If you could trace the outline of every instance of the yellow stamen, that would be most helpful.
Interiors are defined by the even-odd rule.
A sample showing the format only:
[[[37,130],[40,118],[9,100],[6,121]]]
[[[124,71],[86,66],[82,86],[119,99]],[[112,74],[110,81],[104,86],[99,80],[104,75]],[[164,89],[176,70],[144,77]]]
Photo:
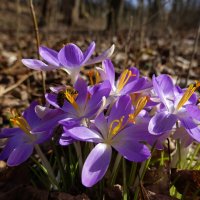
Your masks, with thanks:
[[[109,127],[109,132],[111,135],[115,135],[123,128],[122,124],[124,119],[124,116],[122,116],[118,121],[117,119],[112,121]]]
[[[23,131],[27,134],[30,135],[31,133],[30,134],[31,128],[30,126],[24,117],[20,116],[18,116],[15,112],[15,115],[11,118],[10,119],[10,120],[13,124],[17,126]]]
[[[118,92],[120,92],[126,84],[130,78],[130,77],[135,76],[137,75],[133,74],[132,75],[132,71],[127,69],[124,71],[122,72],[124,73],[122,73],[119,81],[117,87]]]
[[[192,85],[194,84],[189,85],[188,89],[187,89],[182,97],[179,102],[176,108],[176,110],[178,110],[187,102],[198,87],[200,87],[200,82],[197,82],[197,80],[195,85]]]
[[[143,108],[144,108],[147,103],[149,99],[149,98],[148,96],[144,96],[144,97],[139,98],[135,107],[135,110],[133,114],[129,114],[129,121],[133,123],[135,123],[135,119],[139,114]]]
[[[65,95],[67,99],[77,111],[79,108],[79,107],[75,100],[78,94],[76,90],[76,92],[69,91],[71,90],[66,90]]]

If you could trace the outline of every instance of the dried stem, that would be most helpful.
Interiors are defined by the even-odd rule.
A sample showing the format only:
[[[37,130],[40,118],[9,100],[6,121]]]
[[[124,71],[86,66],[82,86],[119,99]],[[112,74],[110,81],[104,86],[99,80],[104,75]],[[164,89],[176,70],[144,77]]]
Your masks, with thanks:
[[[190,74],[190,71],[192,67],[192,63],[194,59],[194,57],[197,51],[199,38],[200,34],[200,23],[199,23],[196,37],[193,48],[193,52],[192,55],[188,69],[187,74],[187,75],[185,84],[187,87],[189,78]]]
[[[37,21],[35,12],[32,0],[29,0],[30,7],[32,16],[32,18],[34,26],[35,36],[37,47],[37,55],[38,59],[40,59],[39,50],[40,43],[39,32]],[[43,101],[45,101],[46,86],[45,83],[45,72],[42,71],[41,74],[42,78],[43,94]]]

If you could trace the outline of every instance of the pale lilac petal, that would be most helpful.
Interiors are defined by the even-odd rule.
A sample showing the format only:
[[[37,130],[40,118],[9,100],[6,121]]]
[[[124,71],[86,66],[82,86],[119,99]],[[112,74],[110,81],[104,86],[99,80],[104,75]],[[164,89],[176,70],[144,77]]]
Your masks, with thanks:
[[[75,139],[71,137],[69,133],[67,128],[63,127],[64,130],[62,131],[64,131],[61,136],[59,140],[59,144],[63,146],[67,146],[67,145],[71,144],[76,141]]]
[[[33,145],[31,144],[24,144],[20,146],[19,146],[13,150],[9,157],[7,161],[7,165],[10,166],[16,166],[22,163],[28,159],[31,155],[33,151]]]
[[[147,89],[151,89],[153,85],[152,86],[152,82],[147,79],[146,77],[141,77],[143,78],[140,78],[137,80],[127,84],[128,85],[125,85],[123,89],[120,92],[120,94],[124,94],[131,93],[140,92]]]
[[[197,141],[200,142],[200,127],[198,125],[193,122],[192,118],[188,117],[186,118],[180,118],[181,123],[184,128],[185,126],[185,128],[190,136]]]
[[[59,63],[58,56],[58,52],[55,51],[55,50],[42,46],[40,46],[39,49],[39,53],[42,58],[50,64],[54,66],[58,66],[60,65]]]
[[[98,143],[103,141],[102,137],[99,132],[96,131],[85,127],[83,126],[79,127],[75,127],[68,130],[68,132],[72,138],[74,138],[78,140],[92,142]]]
[[[80,68],[82,63],[84,59],[83,53],[82,52],[79,47],[74,44],[69,44],[65,46],[59,51],[58,56],[58,58],[61,64],[65,67],[76,67]]]
[[[173,133],[173,137],[175,140],[180,139],[181,141],[181,145],[184,147],[188,147],[194,140],[194,138],[190,136],[190,133],[189,135],[185,128],[181,126],[180,128],[176,128],[176,130],[174,134]]]
[[[65,132],[65,134],[64,132],[59,140],[59,144],[62,146],[67,146],[71,144],[77,140],[74,139]]]
[[[172,129],[175,124],[177,120],[177,119],[176,115],[171,114],[164,112],[160,113],[158,113],[152,117],[152,119],[150,120],[148,129],[151,134],[153,134],[158,135],[168,131],[172,130]]]
[[[36,59],[22,59],[22,63],[27,67],[35,70],[44,71],[49,71],[60,68],[57,66],[48,65],[41,61]]]
[[[101,62],[106,59],[112,56],[113,53],[115,48],[115,45],[112,45],[110,48],[105,51],[100,55],[99,56],[92,59],[85,63],[85,65],[90,65]]]
[[[169,80],[170,79],[165,79],[165,75],[163,78],[163,80],[157,77],[157,79],[154,75],[152,81],[154,90],[159,97],[161,101],[165,106],[168,110],[169,111],[170,111],[171,105],[170,101],[167,100],[167,94],[166,96],[167,92],[165,95],[165,91],[169,92],[168,89],[169,91],[169,87],[171,87],[171,82],[167,80]],[[171,90],[173,91],[173,87]],[[167,84],[166,85],[166,86],[163,85]]]
[[[91,187],[95,184],[102,179],[108,169],[111,158],[112,150],[110,146],[102,143],[99,144],[98,143],[90,153],[87,158],[84,164],[82,171],[82,184],[86,186],[87,187]]]
[[[174,86],[173,82],[170,76],[164,74],[160,74],[162,75],[159,75],[156,79],[158,82],[161,89],[165,95],[165,96],[172,97],[173,99],[174,95],[173,90]]]
[[[107,120],[104,115],[103,113],[99,114],[95,119],[95,124],[98,129],[101,133],[104,139],[106,139],[108,134],[108,129]]]
[[[142,144],[137,141],[128,139],[129,138],[122,138],[122,140],[113,141],[112,146],[122,155],[127,159],[134,162],[141,162],[149,158],[151,154],[150,151],[146,145]]]
[[[53,105],[55,108],[60,108],[60,107],[57,102],[57,95],[48,93],[48,94],[45,95],[45,97],[49,104]]]
[[[84,61],[81,63],[84,64],[89,60],[95,49],[95,42],[92,42],[88,48],[84,53],[83,56],[84,54]]]
[[[186,108],[187,114],[193,118],[199,121],[200,121],[200,108],[196,105],[187,105]]]
[[[129,126],[121,131],[114,137],[114,141],[120,141],[126,138],[126,140],[134,140],[134,142],[138,141],[139,142],[143,141],[146,142],[152,146],[155,145],[156,149],[163,149],[163,141],[167,138],[169,134],[168,133],[160,135],[153,135],[149,133],[148,128],[148,122],[145,122],[145,123],[133,125]]]
[[[114,67],[110,59],[106,59],[106,60],[102,62],[103,71],[105,72],[104,76],[103,74],[101,74],[101,78],[104,80],[109,80],[111,85],[114,90],[115,86],[115,72]],[[105,76],[107,77],[102,77]]]

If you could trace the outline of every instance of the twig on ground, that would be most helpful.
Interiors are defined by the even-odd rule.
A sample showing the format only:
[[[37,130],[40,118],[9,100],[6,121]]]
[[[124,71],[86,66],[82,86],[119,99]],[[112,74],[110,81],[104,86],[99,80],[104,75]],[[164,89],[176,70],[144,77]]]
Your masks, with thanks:
[[[30,74],[25,75],[18,81],[13,85],[5,89],[4,88],[0,88],[0,97],[11,91],[17,87],[23,82],[31,76],[39,72],[35,71],[33,72],[28,73]]]
[[[39,32],[37,21],[35,12],[32,0],[29,0],[30,7],[32,16],[33,23],[34,25],[35,35],[37,47],[37,55],[38,59],[40,59],[39,50],[40,43]],[[42,78],[43,94],[43,101],[45,101],[46,86],[45,83],[45,72],[42,71],[41,74]]]

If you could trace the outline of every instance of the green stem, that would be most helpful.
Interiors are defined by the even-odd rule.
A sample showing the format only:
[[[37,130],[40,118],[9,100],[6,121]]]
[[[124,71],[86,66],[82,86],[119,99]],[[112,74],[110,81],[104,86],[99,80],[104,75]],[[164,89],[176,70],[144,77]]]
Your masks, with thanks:
[[[74,142],[74,145],[77,155],[79,166],[79,172],[81,173],[83,165],[82,153],[81,148],[80,142],[76,142],[75,144]]]
[[[130,175],[128,183],[129,186],[133,185],[135,178],[137,167],[137,163],[132,163]]]
[[[126,161],[124,157],[123,160],[122,164],[123,176],[123,200],[127,200],[128,196],[127,191],[127,187],[126,172]]]
[[[118,153],[114,164],[113,169],[111,176],[111,180],[110,184],[111,186],[114,185],[116,178],[118,169],[122,156],[119,154]]]
[[[43,165],[47,171],[49,177],[51,182],[55,185],[54,186],[58,187],[58,183],[55,176],[53,172],[53,170],[45,155],[43,153],[38,144],[36,144],[35,147],[35,149],[41,160]]]
[[[199,143],[195,149],[194,153],[192,154],[191,159],[187,167],[187,169],[190,169],[193,163],[194,159],[198,153],[200,149],[200,145]]]
[[[58,163],[58,165],[60,172],[64,188],[64,191],[66,191],[67,187],[67,177],[65,177],[65,172],[61,158],[61,157],[58,152],[58,150],[53,141],[52,143],[53,149],[55,153],[55,157]]]
[[[161,151],[161,157],[160,162],[160,166],[163,166],[164,164],[164,151]]]

